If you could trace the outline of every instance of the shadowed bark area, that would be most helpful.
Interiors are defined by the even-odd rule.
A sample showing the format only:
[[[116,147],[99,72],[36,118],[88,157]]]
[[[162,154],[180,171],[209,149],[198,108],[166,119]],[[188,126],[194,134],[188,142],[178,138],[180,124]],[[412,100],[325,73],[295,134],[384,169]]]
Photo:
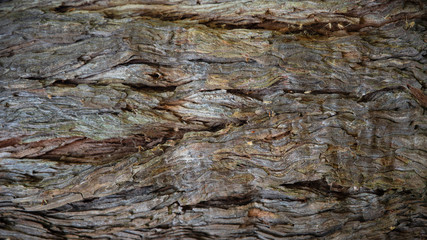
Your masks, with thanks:
[[[426,195],[427,163],[427,59],[427,5],[424,1],[370,0],[291,1],[165,0],[90,0],[74,1],[42,0],[38,1],[0,1],[0,236],[9,239],[349,239],[423,239],[427,238]]]

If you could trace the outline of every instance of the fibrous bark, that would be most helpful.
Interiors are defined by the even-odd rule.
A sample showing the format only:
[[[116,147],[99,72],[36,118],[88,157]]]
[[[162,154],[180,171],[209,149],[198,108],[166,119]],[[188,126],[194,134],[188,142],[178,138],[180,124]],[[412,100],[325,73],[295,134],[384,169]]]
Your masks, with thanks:
[[[427,120],[426,116],[427,46],[425,2],[392,0],[330,1],[159,0],[153,1],[90,0],[70,1],[41,0],[37,1],[0,1],[0,236],[9,239],[282,239],[422,239],[426,237]]]

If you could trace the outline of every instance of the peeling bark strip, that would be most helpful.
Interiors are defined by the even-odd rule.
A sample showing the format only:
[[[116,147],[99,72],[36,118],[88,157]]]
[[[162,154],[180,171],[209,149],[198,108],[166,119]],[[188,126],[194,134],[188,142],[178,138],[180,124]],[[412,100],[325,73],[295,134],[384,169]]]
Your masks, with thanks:
[[[408,89],[409,89],[411,94],[415,97],[418,102],[422,107],[427,108],[427,96],[423,93],[424,92],[420,90],[416,88],[415,88],[408,84]]]
[[[427,226],[425,198],[427,171],[426,63],[427,43],[426,2],[420,1],[380,0],[340,1],[213,1],[209,0],[153,1],[90,0],[80,1],[43,0],[39,1],[0,1],[0,237],[7,239],[313,239],[425,239]]]

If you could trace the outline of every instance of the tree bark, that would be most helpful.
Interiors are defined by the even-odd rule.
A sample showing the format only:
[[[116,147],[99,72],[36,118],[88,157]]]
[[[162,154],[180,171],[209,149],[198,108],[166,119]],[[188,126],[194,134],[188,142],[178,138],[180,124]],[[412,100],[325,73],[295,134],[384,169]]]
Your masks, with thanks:
[[[6,1],[0,1],[0,237],[7,239],[385,239],[425,239],[427,234],[426,200],[427,156],[427,98],[425,94],[427,83],[427,39],[426,2],[390,0],[332,1],[156,0]]]

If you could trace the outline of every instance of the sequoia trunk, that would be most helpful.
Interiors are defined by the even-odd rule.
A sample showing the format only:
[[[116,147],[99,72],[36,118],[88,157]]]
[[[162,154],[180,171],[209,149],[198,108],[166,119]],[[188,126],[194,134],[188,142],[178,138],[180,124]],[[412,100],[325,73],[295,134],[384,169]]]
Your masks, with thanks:
[[[311,239],[425,239],[427,226],[425,197],[427,172],[427,99],[425,92],[427,85],[427,39],[426,2],[390,0],[271,1],[219,0],[156,0],[6,1],[0,3],[0,236],[9,239]]]

